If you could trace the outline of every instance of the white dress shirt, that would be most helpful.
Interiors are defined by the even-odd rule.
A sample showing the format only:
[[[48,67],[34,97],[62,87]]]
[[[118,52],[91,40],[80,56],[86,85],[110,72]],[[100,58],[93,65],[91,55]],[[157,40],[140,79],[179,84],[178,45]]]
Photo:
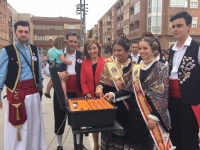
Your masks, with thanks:
[[[173,67],[171,71],[171,74],[169,78],[172,79],[178,79],[178,69],[182,60],[183,57],[186,51],[188,46],[190,46],[192,39],[189,35],[182,47],[178,50],[177,45],[177,41],[172,48],[172,50],[174,50],[175,51],[173,59],[172,66]],[[200,65],[200,48],[199,46],[198,58],[198,62]]]
[[[133,61],[137,63],[138,63],[139,55],[140,57],[139,53],[137,56],[134,56],[132,53],[131,55],[132,61]]]
[[[76,63],[76,49],[74,53],[74,54],[71,55],[67,53],[66,49],[65,52],[65,57],[67,60],[71,60],[72,62],[72,64],[71,65],[67,65],[67,71],[69,75],[76,75],[75,67]]]

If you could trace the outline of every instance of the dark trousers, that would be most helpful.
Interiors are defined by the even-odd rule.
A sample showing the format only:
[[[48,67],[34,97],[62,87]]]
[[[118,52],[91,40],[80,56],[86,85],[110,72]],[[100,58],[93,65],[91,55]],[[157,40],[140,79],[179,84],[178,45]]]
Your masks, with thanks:
[[[59,104],[55,91],[54,92],[53,106],[54,108],[54,116],[55,124],[54,133],[58,135],[62,135],[64,132],[66,121],[65,119],[65,121],[64,120],[66,116],[66,114],[67,112],[62,111]],[[67,93],[68,97],[69,98],[77,98],[77,96],[76,92],[69,92]],[[65,122],[63,123],[63,122],[63,121]],[[64,124],[62,125],[62,124],[62,123]],[[62,126],[61,128],[61,124]]]
[[[182,103],[180,98],[176,98],[170,97],[168,107],[171,119],[171,123],[172,129],[170,135],[171,140],[173,145],[177,147],[175,148],[178,150],[199,150],[199,146],[198,139],[199,139],[198,134],[199,132],[197,120],[193,111],[190,104],[188,104]]]

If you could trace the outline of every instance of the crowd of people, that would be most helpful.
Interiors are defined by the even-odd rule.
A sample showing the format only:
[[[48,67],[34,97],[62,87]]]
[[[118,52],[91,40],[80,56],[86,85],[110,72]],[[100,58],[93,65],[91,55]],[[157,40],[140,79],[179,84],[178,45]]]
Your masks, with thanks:
[[[115,106],[117,106],[116,120],[123,128],[123,130],[114,130],[109,141],[109,150],[199,150],[200,105],[200,45],[188,34],[191,28],[192,18],[190,14],[186,12],[179,12],[171,18],[173,36],[178,41],[167,50],[162,50],[159,40],[154,38],[153,34],[149,32],[143,33],[141,41],[131,41],[127,39],[125,34],[120,34],[112,46],[112,52],[107,50],[105,58],[102,56],[100,47],[98,43],[95,39],[88,39],[84,44],[83,52],[77,50],[79,36],[74,32],[68,32],[66,36],[60,35],[53,42],[53,46],[48,52],[48,56],[49,62],[55,61],[58,74],[62,85],[63,91],[68,98],[94,97],[104,98]],[[0,108],[3,107],[1,93],[5,83],[7,90],[7,95],[4,134],[4,150],[46,150],[47,148],[43,117],[42,112],[39,92],[43,89],[40,58],[38,48],[28,42],[30,31],[29,23],[25,21],[17,21],[14,26],[17,41],[3,48],[0,54]],[[58,99],[55,90],[53,96],[54,120],[54,131],[57,141],[57,150],[63,150],[62,140],[66,122],[66,112],[62,111],[59,105]],[[94,150],[105,150],[107,132],[102,132],[99,140],[99,133],[93,133]],[[51,99],[50,90],[53,84],[51,79],[47,85],[47,89],[44,95]],[[80,148],[80,134],[75,135],[75,141]],[[70,116],[68,112],[68,124],[71,125]],[[112,68],[108,67],[108,63],[112,63]],[[87,150],[86,145],[81,148]]]

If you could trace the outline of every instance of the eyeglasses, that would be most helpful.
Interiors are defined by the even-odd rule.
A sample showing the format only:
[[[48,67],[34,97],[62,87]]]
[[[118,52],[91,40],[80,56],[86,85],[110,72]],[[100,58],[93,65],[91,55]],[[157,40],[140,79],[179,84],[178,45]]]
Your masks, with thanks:
[[[26,34],[30,33],[28,32],[30,31],[18,30],[19,33],[23,33],[24,32]]]
[[[143,39],[145,37],[150,37],[154,38],[154,35],[150,32],[144,32],[142,35]]]

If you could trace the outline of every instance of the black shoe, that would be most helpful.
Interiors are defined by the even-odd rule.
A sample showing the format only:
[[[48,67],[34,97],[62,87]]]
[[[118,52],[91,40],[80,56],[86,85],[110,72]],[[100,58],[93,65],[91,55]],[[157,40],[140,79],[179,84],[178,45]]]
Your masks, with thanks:
[[[48,93],[43,94],[48,98],[51,98],[51,95]]]
[[[83,144],[82,146],[82,150],[88,150]],[[79,150],[79,146],[81,145],[77,144],[77,150]]]
[[[63,147],[61,146],[57,146],[57,150],[63,150]]]

